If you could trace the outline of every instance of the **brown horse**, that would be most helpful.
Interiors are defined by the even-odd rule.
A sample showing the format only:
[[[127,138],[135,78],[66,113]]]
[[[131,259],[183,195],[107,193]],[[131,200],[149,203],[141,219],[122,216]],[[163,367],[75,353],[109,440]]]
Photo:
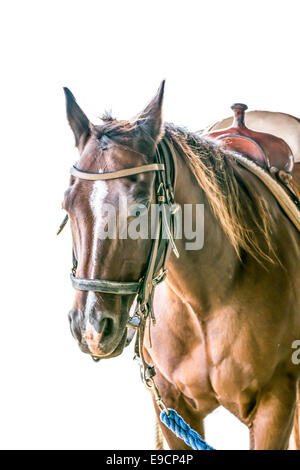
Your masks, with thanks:
[[[270,192],[257,177],[238,165],[233,156],[196,135],[169,124],[163,124],[161,111],[163,98],[163,84],[157,94],[141,114],[130,121],[117,121],[105,115],[103,125],[92,125],[77,104],[72,94],[66,90],[68,120],[74,133],[80,157],[76,167],[85,172],[110,172],[152,163],[155,146],[163,136],[171,142],[175,150],[176,169],[175,199],[182,208],[186,204],[204,204],[204,246],[198,250],[187,250],[185,236],[176,242],[181,257],[169,256],[167,281],[157,288],[155,299],[156,325],[151,327],[151,345],[146,333],[145,352],[147,359],[155,364],[159,390],[168,407],[176,409],[190,425],[203,435],[203,418],[221,404],[250,428],[251,449],[286,449],[293,425],[300,368],[292,359],[292,343],[300,338],[300,279],[299,272],[300,234],[283,212]],[[144,274],[152,242],[148,239],[100,239],[99,230],[107,223],[103,205],[108,202],[116,206],[118,195],[124,196],[131,205],[137,201],[154,202],[154,174],[146,173],[113,180],[92,182],[72,177],[63,203],[70,216],[75,253],[78,261],[77,276],[83,278],[123,281],[136,281]],[[78,290],[69,316],[72,332],[83,351],[94,356],[109,358],[121,354],[126,342],[126,324],[134,295],[119,295]],[[189,448],[162,426],[163,432],[171,449]]]

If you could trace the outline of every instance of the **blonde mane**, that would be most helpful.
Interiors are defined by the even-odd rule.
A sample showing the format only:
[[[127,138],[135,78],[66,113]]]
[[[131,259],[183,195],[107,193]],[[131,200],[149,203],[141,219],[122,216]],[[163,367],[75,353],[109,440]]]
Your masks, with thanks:
[[[234,154],[223,150],[212,142],[195,133],[191,133],[176,126],[166,124],[165,135],[171,140],[190,168],[198,183],[204,192],[213,212],[231,243],[240,258],[243,249],[259,261],[264,260],[273,261],[274,253],[271,242],[270,231],[272,224],[272,217],[266,207],[265,202],[253,189],[242,176],[246,170],[241,169],[235,161]],[[264,240],[263,245],[260,239]]]

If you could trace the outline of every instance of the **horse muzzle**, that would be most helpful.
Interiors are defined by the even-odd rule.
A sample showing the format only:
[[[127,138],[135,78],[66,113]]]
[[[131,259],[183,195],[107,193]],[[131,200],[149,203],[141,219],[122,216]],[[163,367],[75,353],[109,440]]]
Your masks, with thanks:
[[[78,342],[81,350],[95,358],[105,358],[114,357],[122,353],[126,343],[127,334],[126,321],[124,327],[120,325],[119,320],[115,319],[111,316],[107,316],[101,313],[97,312],[90,316],[88,320],[84,318],[79,318],[78,312],[72,311],[69,315],[70,324],[72,335]]]

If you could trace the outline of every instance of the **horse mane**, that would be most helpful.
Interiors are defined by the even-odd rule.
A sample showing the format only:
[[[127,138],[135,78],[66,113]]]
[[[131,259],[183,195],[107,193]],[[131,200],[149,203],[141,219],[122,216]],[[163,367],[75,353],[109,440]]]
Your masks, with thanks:
[[[165,128],[165,136],[170,139],[185,160],[205,194],[213,212],[239,257],[241,257],[242,249],[260,262],[264,259],[273,262],[274,254],[271,238],[272,217],[263,198],[262,199],[254,186],[252,176],[248,182],[245,176],[246,170],[242,168],[236,163],[233,152],[223,150],[213,142],[196,133],[190,132],[184,128],[166,123]]]
[[[169,139],[190,168],[197,182],[204,192],[214,214],[237,254],[241,259],[243,250],[259,262],[263,260],[273,262],[276,257],[272,247],[271,238],[272,216],[267,208],[266,203],[252,184],[253,178],[248,179],[244,177],[246,171],[238,166],[234,158],[234,153],[223,150],[211,141],[207,140],[198,133],[194,133],[173,124],[164,123],[164,136]],[[129,146],[138,131],[138,121],[117,121],[106,113],[102,118],[104,125],[98,127],[98,138],[105,135],[122,144]]]

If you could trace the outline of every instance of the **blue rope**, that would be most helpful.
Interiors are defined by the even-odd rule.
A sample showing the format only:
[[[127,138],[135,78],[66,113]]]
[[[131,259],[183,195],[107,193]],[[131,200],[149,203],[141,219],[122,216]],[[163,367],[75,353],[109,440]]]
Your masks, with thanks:
[[[168,408],[168,416],[166,410],[163,410],[160,415],[160,418],[163,424],[165,424],[176,436],[185,441],[185,443],[195,450],[215,450],[209,446],[201,436],[186,423],[183,419],[175,410]]]

